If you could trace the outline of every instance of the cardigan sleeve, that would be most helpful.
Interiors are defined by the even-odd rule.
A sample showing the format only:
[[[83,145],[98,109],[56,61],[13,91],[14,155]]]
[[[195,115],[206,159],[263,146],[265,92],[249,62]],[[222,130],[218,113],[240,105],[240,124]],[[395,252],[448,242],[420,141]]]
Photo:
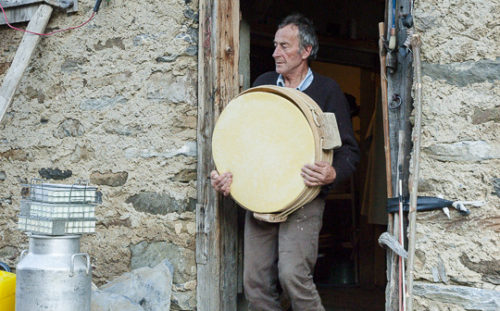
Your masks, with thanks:
[[[334,150],[334,156],[332,165],[335,169],[336,173],[336,178],[333,183],[322,187],[321,194],[326,195],[331,189],[344,182],[353,174],[360,159],[360,151],[357,142],[355,138],[349,111],[349,106],[346,98],[337,83],[333,82],[329,94],[326,99],[325,111],[335,113],[342,145],[342,146]]]

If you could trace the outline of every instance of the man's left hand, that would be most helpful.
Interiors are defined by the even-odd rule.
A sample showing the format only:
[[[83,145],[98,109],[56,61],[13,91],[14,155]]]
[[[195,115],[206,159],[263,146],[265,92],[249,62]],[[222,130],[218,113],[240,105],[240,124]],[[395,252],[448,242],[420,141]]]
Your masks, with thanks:
[[[308,186],[321,186],[326,185],[331,183],[335,180],[336,176],[336,172],[334,168],[328,162],[320,161],[313,164],[305,164],[301,171],[301,175],[304,179],[304,183]]]

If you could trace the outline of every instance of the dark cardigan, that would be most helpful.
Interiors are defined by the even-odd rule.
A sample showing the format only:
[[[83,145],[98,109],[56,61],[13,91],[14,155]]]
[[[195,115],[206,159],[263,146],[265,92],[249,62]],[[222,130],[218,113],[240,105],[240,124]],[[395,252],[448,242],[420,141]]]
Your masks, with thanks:
[[[320,196],[324,197],[331,189],[347,180],[354,172],[360,157],[360,153],[358,145],[353,132],[348,103],[338,84],[332,79],[313,72],[314,77],[312,83],[304,92],[312,98],[320,107],[325,112],[333,112],[335,114],[342,143],[342,146],[334,151],[333,167],[335,168],[337,176],[333,183],[322,187]],[[274,72],[268,72],[259,76],[253,84],[253,86],[268,85],[276,85],[278,73]]]

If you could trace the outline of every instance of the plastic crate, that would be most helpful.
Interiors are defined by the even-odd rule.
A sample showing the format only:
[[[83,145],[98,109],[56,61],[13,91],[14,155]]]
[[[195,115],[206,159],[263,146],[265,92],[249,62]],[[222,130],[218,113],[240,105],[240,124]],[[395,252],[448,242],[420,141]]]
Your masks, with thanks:
[[[0,311],[15,311],[15,300],[16,278],[16,274],[4,271],[0,271]]]
[[[20,210],[22,215],[28,215],[33,218],[40,217],[55,219],[60,218],[69,219],[80,218],[95,218],[95,205],[91,204],[63,203],[49,203],[27,200],[21,200],[21,206]]]
[[[64,219],[58,219],[43,217],[34,217],[27,215],[20,214],[18,218],[18,230],[39,234],[52,235],[81,234],[94,233],[95,231],[96,218]]]
[[[27,189],[24,195],[24,199],[29,199],[34,201],[50,203],[101,203],[101,196],[96,187],[92,186],[77,184],[70,185],[60,184],[40,183],[32,182],[34,183],[22,185]]]

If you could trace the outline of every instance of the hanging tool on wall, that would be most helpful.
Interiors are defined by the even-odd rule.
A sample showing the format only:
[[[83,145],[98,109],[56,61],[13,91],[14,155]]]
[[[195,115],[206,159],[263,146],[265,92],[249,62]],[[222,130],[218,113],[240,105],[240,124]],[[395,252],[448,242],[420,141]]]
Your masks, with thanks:
[[[397,56],[395,52],[397,44],[396,31],[396,0],[393,0],[388,2],[392,3],[391,4],[391,27],[389,30],[388,38],[387,42],[386,47],[388,51],[386,58],[386,65],[388,73],[395,73],[397,66]]]
[[[417,212],[421,212],[437,210],[442,210],[449,217],[449,208],[456,209],[461,215],[466,216],[470,215],[470,210],[464,206],[469,205],[475,207],[479,207],[484,205],[484,201],[453,201],[445,199],[439,197],[425,196],[418,196],[416,205],[417,209]],[[397,213],[399,209],[399,198],[388,198],[387,203],[387,213]],[[409,202],[409,198],[403,198],[403,211],[408,213],[410,204]]]
[[[403,149],[403,142],[405,135],[403,130],[400,130],[398,139],[399,143],[397,167],[397,175],[398,189],[397,193],[398,205],[399,232],[399,243],[404,250],[404,222],[403,199],[403,160],[404,156]],[[405,261],[403,257],[399,255],[398,268],[398,273],[399,281],[398,285],[399,289],[399,311],[405,311],[405,300],[406,296],[405,294],[406,290],[405,285]]]

